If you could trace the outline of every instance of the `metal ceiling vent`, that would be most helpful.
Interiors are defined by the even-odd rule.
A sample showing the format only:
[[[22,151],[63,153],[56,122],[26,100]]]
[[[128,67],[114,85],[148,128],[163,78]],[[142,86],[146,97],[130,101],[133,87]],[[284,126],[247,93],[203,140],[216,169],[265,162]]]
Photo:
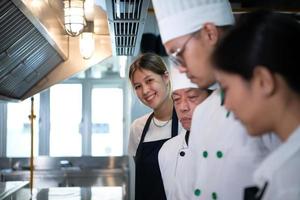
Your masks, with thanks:
[[[147,15],[147,11],[149,4],[150,0],[106,0],[107,13],[110,32],[113,52],[113,55],[120,56],[134,56],[138,54],[139,50],[139,45],[144,28],[145,22]]]
[[[1,0],[0,3],[0,99],[9,100],[21,100],[24,95],[48,73],[57,65],[63,61],[63,58],[58,52],[42,34],[36,27],[38,23],[33,24],[34,18],[27,9],[25,5],[21,1],[7,0]]]

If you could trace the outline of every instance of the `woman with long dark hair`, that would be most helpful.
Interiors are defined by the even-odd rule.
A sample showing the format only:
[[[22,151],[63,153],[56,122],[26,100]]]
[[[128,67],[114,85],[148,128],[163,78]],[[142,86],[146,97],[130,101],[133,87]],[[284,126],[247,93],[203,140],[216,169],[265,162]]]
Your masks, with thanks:
[[[283,14],[276,13],[269,11],[258,11],[242,17],[237,24],[217,47],[214,53],[213,59],[215,63],[217,78],[221,85],[225,93],[225,99],[224,104],[227,109],[234,112],[235,116],[244,124],[248,131],[253,136],[260,136],[272,131],[281,139],[282,143],[275,151],[266,158],[254,174],[254,181],[258,187],[246,190],[245,199],[283,200],[281,199],[296,200],[300,199],[300,82],[299,76],[300,58],[299,54],[300,50],[300,25],[297,20]]]

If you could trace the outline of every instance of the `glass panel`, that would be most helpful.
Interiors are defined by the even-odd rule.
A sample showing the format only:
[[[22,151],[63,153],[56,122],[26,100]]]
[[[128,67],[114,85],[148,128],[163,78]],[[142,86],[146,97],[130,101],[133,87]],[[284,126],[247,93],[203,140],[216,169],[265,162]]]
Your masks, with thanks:
[[[122,196],[123,193],[122,188],[121,186],[117,186],[113,187],[112,186],[108,187],[108,186],[106,187],[92,187],[91,189],[92,195],[91,200],[121,200],[123,199]]]
[[[81,156],[82,138],[80,132],[80,125],[82,113],[82,88],[81,84],[59,84],[50,88],[50,126],[51,124],[50,133],[50,156]]]
[[[82,72],[79,72],[73,76],[72,76],[71,80],[73,78],[84,79],[85,77],[85,71],[80,71]]]
[[[105,66],[99,65],[101,64],[98,64],[94,65],[91,69],[90,67],[91,73],[91,78],[102,78],[102,72],[106,70]]]
[[[7,157],[30,157],[31,141],[31,126],[29,116],[31,113],[31,98],[29,98],[19,103],[8,103],[7,106]],[[39,94],[34,97],[34,113],[36,117],[34,121],[34,156],[38,156],[38,139],[39,131],[38,127],[39,127],[38,121],[39,117]]]
[[[92,91],[92,156],[119,156],[123,154],[123,93],[122,89],[118,88],[93,88]]]

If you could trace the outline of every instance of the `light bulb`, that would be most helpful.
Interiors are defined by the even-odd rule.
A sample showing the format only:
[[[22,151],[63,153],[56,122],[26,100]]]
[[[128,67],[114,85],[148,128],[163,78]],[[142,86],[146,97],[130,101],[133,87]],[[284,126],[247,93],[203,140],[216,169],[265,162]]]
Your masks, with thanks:
[[[95,47],[95,43],[94,39],[93,34],[92,32],[83,32],[80,37],[80,52],[81,54],[84,59],[88,59],[93,55]]]

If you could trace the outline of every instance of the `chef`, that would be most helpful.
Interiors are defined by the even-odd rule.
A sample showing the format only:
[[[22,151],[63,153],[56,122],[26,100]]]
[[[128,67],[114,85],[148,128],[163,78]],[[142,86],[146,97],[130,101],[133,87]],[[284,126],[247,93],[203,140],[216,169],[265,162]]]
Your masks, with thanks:
[[[253,138],[247,134],[246,130],[240,122],[222,106],[223,100],[223,91],[218,88],[195,109],[193,116],[188,148],[191,155],[185,158],[185,179],[177,185],[175,187],[174,191],[178,193],[174,199],[189,199],[206,200],[210,199],[235,200],[239,200],[243,198],[243,192],[245,187],[253,184],[252,175],[255,170],[265,157],[269,154],[272,149],[265,141],[263,137]],[[211,60],[211,55],[217,45],[225,33],[235,23],[230,4],[227,0],[152,0],[158,22],[162,40],[173,66],[179,68],[181,72],[186,73],[192,82],[197,84],[199,88],[207,89],[216,83],[216,79]]]
[[[179,184],[183,182],[185,178],[185,172],[184,168],[188,163],[185,162],[185,158],[191,155],[189,151],[188,146],[189,136],[193,112],[197,105],[199,104],[207,98],[211,91],[199,89],[197,85],[193,83],[187,78],[186,74],[181,73],[175,68],[171,69],[172,93],[172,97],[177,115],[180,122],[183,128],[182,133],[164,143],[162,147],[159,152],[159,165],[162,177],[166,195],[167,199],[180,199],[181,193],[179,196],[177,191],[173,189],[176,188],[176,182]]]

